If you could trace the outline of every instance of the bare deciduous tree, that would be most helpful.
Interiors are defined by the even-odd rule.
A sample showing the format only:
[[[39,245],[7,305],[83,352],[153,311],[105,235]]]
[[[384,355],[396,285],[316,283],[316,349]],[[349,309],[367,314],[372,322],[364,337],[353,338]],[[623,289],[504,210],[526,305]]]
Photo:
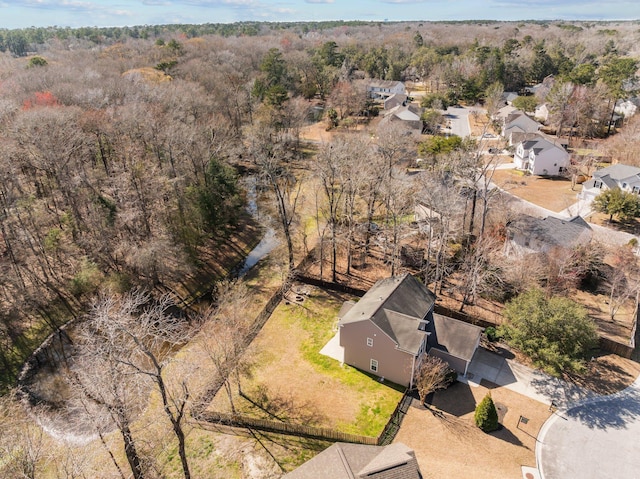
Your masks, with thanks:
[[[438,357],[423,353],[420,359],[420,364],[416,369],[414,375],[414,383],[417,389],[421,404],[425,404],[426,399],[428,395],[440,389],[446,388],[447,384],[447,376],[450,369],[448,365],[443,360]]]
[[[204,333],[198,339],[198,344],[205,356],[211,363],[226,392],[232,413],[236,412],[231,380],[234,378],[240,391],[241,375],[248,372],[251,363],[244,354],[244,346],[248,332],[247,317],[247,310],[250,298],[246,285],[239,281],[225,281],[218,284],[215,307],[205,315],[207,323]]]
[[[140,479],[145,478],[145,467],[138,453],[131,429],[132,420],[143,403],[142,399],[148,397],[150,387],[154,386],[160,395],[163,409],[178,441],[178,450],[185,479],[191,478],[186,453],[186,441],[184,425],[190,394],[186,379],[176,381],[165,378],[165,369],[171,360],[176,349],[186,343],[195,331],[194,326],[172,311],[173,303],[166,295],[157,300],[138,290],[120,297],[104,296],[94,306],[80,333],[79,353],[74,362],[73,368],[76,372],[77,382],[86,396],[106,409],[123,436],[126,456],[135,478]]]
[[[34,479],[39,476],[47,462],[47,446],[43,430],[27,416],[14,391],[0,397],[0,455],[0,476],[8,478],[15,478]]]
[[[619,248],[616,249],[613,261],[613,269],[608,279],[610,288],[609,299],[609,309],[610,319],[613,320],[616,314],[623,305],[630,299],[636,297],[636,302],[640,291],[640,270],[637,259],[630,246]]]
[[[284,235],[287,247],[289,271],[293,271],[294,265],[293,225],[296,218],[298,203],[301,198],[302,181],[296,178],[291,167],[292,158],[283,139],[280,134],[266,127],[259,126],[253,130],[250,140],[251,154],[255,165],[263,182],[272,192],[278,215],[278,222]]]

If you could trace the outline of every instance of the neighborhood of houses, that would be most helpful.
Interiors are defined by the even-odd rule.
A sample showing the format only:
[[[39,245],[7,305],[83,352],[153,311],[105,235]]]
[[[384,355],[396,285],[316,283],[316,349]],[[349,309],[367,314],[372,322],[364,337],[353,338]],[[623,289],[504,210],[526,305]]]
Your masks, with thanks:
[[[480,354],[484,328],[433,312],[437,296],[409,273],[377,281],[357,302],[347,300],[338,313],[337,332],[321,353],[378,378],[411,389],[415,387],[416,370],[425,354],[440,358],[458,373],[458,380],[472,382],[484,366],[471,366]],[[507,223],[503,252],[507,257],[566,250],[590,243],[595,229],[587,220],[591,202],[604,190],[614,188],[640,195],[640,168],[621,164],[613,164],[594,171],[576,196],[582,215],[542,215],[521,214]],[[517,94],[508,92],[504,96],[504,104],[492,118],[500,127],[503,157],[510,150],[509,166],[528,175],[547,177],[566,176],[571,164],[571,157],[566,140],[544,133],[542,122],[546,121],[549,111],[545,105],[538,106],[534,112],[524,113],[511,105]],[[399,442],[386,446],[359,445],[338,442],[284,477],[294,479],[325,477],[338,478],[355,478],[406,479],[423,477],[413,450]],[[401,122],[411,130],[422,130],[421,109],[413,100],[402,82],[373,80],[366,86],[369,97],[379,102],[382,108],[382,125],[388,122]],[[521,476],[528,479],[545,478],[543,463],[534,468],[523,465]],[[620,117],[634,115],[636,107],[632,100],[620,101],[616,110]],[[537,441],[537,460],[547,459],[554,453]],[[541,88],[549,88],[553,78],[546,78],[544,82],[529,89],[532,95]],[[613,434],[603,449],[610,450],[617,446]],[[416,217],[435,214],[431,211],[416,211]],[[633,398],[640,402],[640,391],[636,387]],[[551,437],[550,426],[544,425],[544,432]],[[558,405],[551,400],[550,410]],[[532,386],[525,384],[523,391]],[[563,477],[579,477],[571,474]]]

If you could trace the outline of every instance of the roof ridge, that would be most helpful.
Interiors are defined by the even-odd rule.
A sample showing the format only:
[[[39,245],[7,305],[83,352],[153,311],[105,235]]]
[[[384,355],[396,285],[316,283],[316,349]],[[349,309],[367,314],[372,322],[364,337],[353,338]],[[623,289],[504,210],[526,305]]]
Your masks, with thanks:
[[[409,275],[409,273],[405,273],[402,278],[387,295],[378,307],[374,310],[370,316],[371,320],[381,309],[385,309],[384,306],[393,294],[398,288],[400,284],[402,284]],[[395,281],[396,276],[389,278],[391,281]],[[384,281],[386,280],[381,280]],[[381,298],[382,301],[382,297]]]
[[[350,479],[356,479],[356,478],[352,471],[345,454],[340,444],[336,442],[337,451],[342,463],[345,470]]]

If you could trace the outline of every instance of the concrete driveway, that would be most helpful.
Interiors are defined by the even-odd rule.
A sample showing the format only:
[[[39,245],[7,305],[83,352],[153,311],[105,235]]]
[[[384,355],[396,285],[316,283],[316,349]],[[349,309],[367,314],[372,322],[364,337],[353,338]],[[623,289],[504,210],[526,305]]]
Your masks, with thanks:
[[[558,410],[545,424],[540,432],[536,449],[536,457],[541,479],[630,479],[640,477],[640,377],[630,387],[619,393],[609,396],[594,398],[581,402],[564,410]]]
[[[469,366],[467,376],[461,379],[471,385],[479,384],[484,380],[506,388],[540,402],[551,405],[552,401],[558,407],[593,398],[596,394],[518,363],[512,359],[512,355],[504,350],[500,355],[481,347],[476,352]]]

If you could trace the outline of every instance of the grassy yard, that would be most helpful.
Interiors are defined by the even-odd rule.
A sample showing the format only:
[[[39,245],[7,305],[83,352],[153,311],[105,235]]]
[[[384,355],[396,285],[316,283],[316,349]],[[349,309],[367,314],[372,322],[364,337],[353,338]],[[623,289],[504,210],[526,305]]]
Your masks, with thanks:
[[[514,170],[497,170],[493,177],[493,181],[500,187],[504,189],[513,195],[555,212],[559,212],[577,202],[577,195],[581,189],[581,185],[576,185],[572,191],[571,186],[571,180],[560,178],[547,178],[536,176],[523,176],[522,172]]]
[[[338,311],[344,300],[352,299],[346,295],[324,291],[310,286],[303,286],[309,293],[301,303],[282,302],[249,348],[245,359],[251,363],[251,375],[241,379],[242,396],[234,392],[234,405],[242,413],[259,417],[336,429],[343,432],[376,437],[380,434],[402,395],[402,388],[380,383],[377,379],[318,353],[333,335]],[[222,389],[211,404],[210,409],[229,412],[231,404]]]

